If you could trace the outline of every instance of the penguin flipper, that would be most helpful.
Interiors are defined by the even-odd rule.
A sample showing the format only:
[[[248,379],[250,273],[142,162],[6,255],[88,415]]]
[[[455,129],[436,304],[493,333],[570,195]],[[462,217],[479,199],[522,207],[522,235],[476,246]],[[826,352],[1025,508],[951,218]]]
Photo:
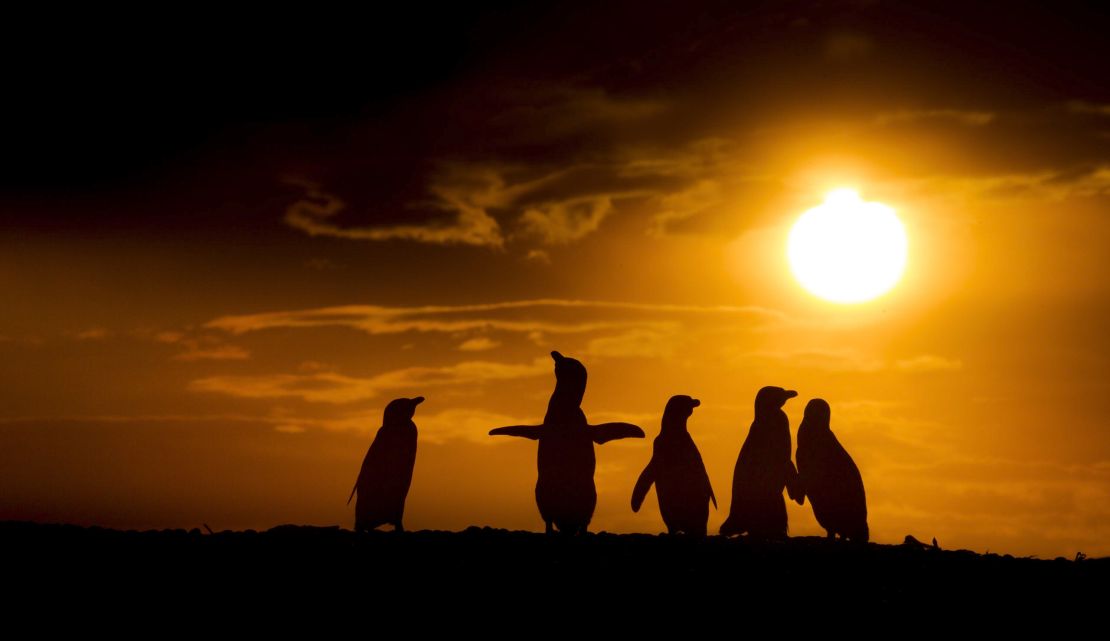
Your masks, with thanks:
[[[793,500],[800,505],[804,505],[805,494],[801,481],[800,476],[793,462],[787,461],[786,466],[786,479],[785,484],[787,493],[790,499]]]
[[[356,493],[361,482],[373,464],[375,451],[381,452],[374,447],[379,444],[376,437],[368,451],[364,459],[355,483],[349,496],[346,505],[349,505]]]
[[[636,483],[632,494],[631,505],[633,512],[638,512],[650,488],[655,481],[654,458],[644,469],[640,475]]]
[[[543,425],[516,425],[497,428],[490,430],[489,435],[493,436],[502,435],[526,438],[533,440],[537,440],[541,437]]]
[[[590,426],[592,434],[593,441],[598,444],[603,444],[609,441],[627,438],[645,438],[645,433],[641,428],[633,424],[620,422],[614,422]]]
[[[790,499],[794,500],[799,505],[805,505],[806,492],[804,484],[799,476],[793,485],[787,485],[787,493]]]
[[[698,464],[700,464],[703,476],[705,487],[709,494],[709,497],[713,503],[714,509],[719,509],[713,488],[707,471],[701,458],[700,453],[697,453]]]

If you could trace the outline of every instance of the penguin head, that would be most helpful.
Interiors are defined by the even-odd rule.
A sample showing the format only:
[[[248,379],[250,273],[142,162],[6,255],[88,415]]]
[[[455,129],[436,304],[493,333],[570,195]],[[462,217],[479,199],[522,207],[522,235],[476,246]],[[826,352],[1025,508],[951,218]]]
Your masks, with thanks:
[[[686,424],[686,420],[692,413],[694,408],[700,406],[700,401],[689,396],[685,395],[675,395],[670,398],[665,408],[662,421],[662,430],[667,431],[674,429],[684,429]]]
[[[555,374],[558,388],[564,388],[569,392],[573,391],[583,396],[586,387],[587,373],[586,369],[582,363],[576,359],[567,357],[556,351],[552,351],[551,355],[555,364]]]
[[[786,390],[780,387],[772,386],[767,386],[760,389],[755,400],[755,407],[757,413],[768,411],[772,411],[781,409],[787,400],[797,396],[797,392],[793,390]]]
[[[411,420],[416,410],[416,406],[423,402],[425,398],[421,396],[411,398],[399,398],[392,401],[387,405],[384,413],[383,424],[396,424]]]
[[[804,422],[810,424],[828,427],[831,419],[831,409],[828,403],[824,399],[816,398],[809,401],[806,406],[804,412]]]

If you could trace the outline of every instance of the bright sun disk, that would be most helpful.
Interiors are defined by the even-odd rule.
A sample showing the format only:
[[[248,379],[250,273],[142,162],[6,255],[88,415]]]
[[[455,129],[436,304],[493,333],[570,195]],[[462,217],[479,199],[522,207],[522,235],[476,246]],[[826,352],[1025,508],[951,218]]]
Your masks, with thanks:
[[[901,278],[907,259],[907,238],[903,225],[890,207],[876,202],[864,202],[853,189],[838,189],[828,193],[824,203],[803,213],[791,230],[788,242],[788,258],[795,277],[806,290],[823,299],[839,303],[857,303],[871,300],[889,291]]]

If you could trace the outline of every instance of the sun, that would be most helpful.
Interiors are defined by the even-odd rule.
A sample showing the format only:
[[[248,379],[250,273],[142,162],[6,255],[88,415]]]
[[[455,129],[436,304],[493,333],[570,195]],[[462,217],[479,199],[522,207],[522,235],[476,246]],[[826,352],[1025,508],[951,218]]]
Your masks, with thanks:
[[[877,202],[864,202],[855,190],[838,189],[827,194],[824,203],[803,213],[790,232],[787,250],[790,265],[795,277],[806,290],[827,301],[849,304],[872,300],[891,290],[901,278],[907,262],[907,238],[904,227],[892,208]]]

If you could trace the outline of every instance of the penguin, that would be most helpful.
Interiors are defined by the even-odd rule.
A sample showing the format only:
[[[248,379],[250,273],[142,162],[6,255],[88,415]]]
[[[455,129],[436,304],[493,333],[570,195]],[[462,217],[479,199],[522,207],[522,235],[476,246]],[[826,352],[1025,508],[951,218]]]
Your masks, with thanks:
[[[687,429],[687,420],[694,408],[700,406],[700,401],[684,395],[670,397],[663,414],[660,435],[654,440],[652,458],[638,478],[633,491],[631,502],[633,512],[638,512],[651,485],[655,483],[661,515],[670,534],[682,533],[702,537],[706,535],[710,500],[717,507],[715,496],[706,470],[697,447]]]
[[[755,401],[755,416],[741,449],[735,466],[730,514],[720,528],[720,533],[725,536],[746,533],[757,538],[785,538],[787,534],[787,516],[782,492],[785,486],[791,497],[796,499],[797,472],[791,459],[791,440],[788,418],[781,408],[788,399],[798,396],[796,391],[769,386],[758,390]]]
[[[844,539],[866,543],[869,538],[865,493],[862,478],[857,466],[830,429],[831,409],[827,402],[819,398],[810,400],[805,409],[803,420],[798,430],[796,460],[799,479],[797,499],[800,505],[808,495],[817,521],[831,540],[838,535]]]
[[[424,401],[424,397],[400,398],[391,401],[385,408],[382,427],[378,431],[363,461],[361,469],[347,503],[357,494],[355,510],[355,532],[370,531],[384,524],[392,524],[397,532],[404,532],[402,521],[405,502],[411,483],[417,448],[417,429],[412,419],[417,406]]]
[[[496,428],[489,432],[490,436],[505,435],[538,440],[536,502],[547,533],[584,534],[592,518],[597,498],[594,477],[596,462],[594,445],[625,438],[644,438],[644,431],[637,426],[627,423],[588,424],[580,406],[585,392],[587,376],[586,369],[581,362],[553,351],[556,384],[549,401],[547,412],[541,425],[521,425]]]

